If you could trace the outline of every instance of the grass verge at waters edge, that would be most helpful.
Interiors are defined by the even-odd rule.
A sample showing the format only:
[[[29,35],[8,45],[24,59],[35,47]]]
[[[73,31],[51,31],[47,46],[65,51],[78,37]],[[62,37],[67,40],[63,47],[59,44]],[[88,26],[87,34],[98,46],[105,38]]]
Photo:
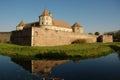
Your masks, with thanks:
[[[44,47],[38,47],[22,46],[12,44],[4,43],[0,43],[0,54],[3,55],[14,57],[19,57],[32,58],[47,59],[57,59],[72,58],[77,58],[75,57],[82,58],[92,58],[97,56],[98,57],[104,55],[106,55],[110,53],[115,51],[120,50],[120,44],[119,42],[117,43],[99,43],[83,44],[75,44],[60,46]]]

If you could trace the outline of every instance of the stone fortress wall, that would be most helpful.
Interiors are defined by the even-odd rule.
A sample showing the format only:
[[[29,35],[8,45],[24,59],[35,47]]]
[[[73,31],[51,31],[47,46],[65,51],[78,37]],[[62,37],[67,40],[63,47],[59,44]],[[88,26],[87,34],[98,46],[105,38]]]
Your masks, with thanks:
[[[10,40],[11,32],[0,32],[0,42],[10,42]]]
[[[34,27],[30,28],[28,28],[21,31],[13,31],[11,37],[11,39],[12,43],[20,45],[24,45],[35,46],[53,46],[62,45],[66,45],[71,44],[74,40],[79,39],[85,39],[88,43],[92,43],[96,42],[96,36],[84,34],[82,34],[71,32],[65,32],[67,31],[63,32],[65,31],[52,30],[44,28]]]
[[[97,37],[97,42],[103,42],[104,43],[109,42],[113,42],[113,36],[109,35],[101,35]]]
[[[71,44],[74,40],[79,39],[84,39],[89,43],[95,43],[96,41],[96,36],[84,34],[80,33],[82,34],[79,33],[69,32],[51,30],[43,28],[33,27],[32,28],[32,42],[31,46],[53,46],[62,45],[66,45]]]
[[[15,44],[21,45],[36,46],[50,46],[65,45],[71,44],[74,40],[79,39],[87,39],[85,40],[89,43],[102,42],[104,43],[109,42],[113,42],[112,36],[108,35],[97,36],[93,35],[84,34],[80,33],[82,34],[72,32],[68,32],[51,30],[43,28],[35,27],[31,27],[33,28],[28,28],[21,31],[4,32],[0,32],[0,42],[11,42]],[[101,41],[96,40],[99,38]]]
[[[102,35],[102,41],[100,41],[104,43],[109,42],[113,42],[113,36],[109,35]]]
[[[26,45],[31,46],[31,37],[32,31],[31,33],[31,28],[26,29],[17,31],[12,31],[10,41],[15,44],[22,45]]]
[[[11,35],[11,39],[12,43],[18,44],[21,45],[37,46],[51,46],[66,45],[71,44],[72,42],[78,39],[84,39],[88,42],[86,43],[93,43],[97,42],[97,40],[98,36],[85,34],[81,33],[82,34],[71,32],[57,31],[44,28],[34,27],[26,29],[25,29],[21,31],[16,31],[18,32],[14,31],[11,33],[14,35]],[[105,36],[100,38],[103,40],[100,42],[112,42],[112,36],[108,35],[110,36],[106,35],[108,36],[103,35]],[[12,40],[13,39],[15,40]]]

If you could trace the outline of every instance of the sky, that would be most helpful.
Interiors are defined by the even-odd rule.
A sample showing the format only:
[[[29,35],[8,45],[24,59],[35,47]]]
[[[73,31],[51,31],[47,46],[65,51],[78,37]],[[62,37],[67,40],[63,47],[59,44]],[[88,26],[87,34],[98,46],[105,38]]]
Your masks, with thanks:
[[[44,9],[48,9],[47,10],[52,12],[54,20],[55,19],[62,20],[69,23],[71,25],[72,25],[76,22],[83,26],[85,33],[93,33],[98,32],[102,33],[112,31],[120,30],[120,0],[1,0],[0,3],[0,32],[16,30],[16,24],[17,26],[22,19],[25,23],[27,23],[34,22],[39,20],[38,15],[39,17],[42,13]]]

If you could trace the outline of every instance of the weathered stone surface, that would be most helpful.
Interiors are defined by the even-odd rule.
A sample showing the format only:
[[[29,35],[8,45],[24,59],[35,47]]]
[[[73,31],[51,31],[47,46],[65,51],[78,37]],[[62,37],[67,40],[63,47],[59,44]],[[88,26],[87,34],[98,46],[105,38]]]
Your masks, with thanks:
[[[11,32],[0,32],[0,42],[9,42],[10,40],[10,38]]]
[[[52,30],[47,29],[47,30],[43,28],[37,27],[33,27],[31,28],[25,29],[21,31],[13,31],[11,37],[12,44],[13,43],[21,45],[25,45],[38,46],[53,46],[62,45],[66,45],[71,44],[74,40],[79,39],[87,39],[85,40],[89,43],[93,43],[96,42],[96,36],[92,35],[84,34],[82,34],[71,32],[58,31]]]

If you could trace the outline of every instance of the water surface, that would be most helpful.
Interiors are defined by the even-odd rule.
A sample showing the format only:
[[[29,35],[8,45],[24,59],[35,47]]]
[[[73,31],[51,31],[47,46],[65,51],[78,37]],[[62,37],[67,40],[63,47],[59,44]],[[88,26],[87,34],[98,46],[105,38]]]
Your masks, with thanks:
[[[79,60],[74,60],[76,61],[70,60],[30,60],[16,59],[4,56],[0,56],[0,80],[40,80],[42,78],[46,78],[46,80],[49,80],[51,78],[63,78],[65,80],[120,80],[120,55],[118,53],[114,53],[106,56],[101,56],[103,57],[89,59]]]

